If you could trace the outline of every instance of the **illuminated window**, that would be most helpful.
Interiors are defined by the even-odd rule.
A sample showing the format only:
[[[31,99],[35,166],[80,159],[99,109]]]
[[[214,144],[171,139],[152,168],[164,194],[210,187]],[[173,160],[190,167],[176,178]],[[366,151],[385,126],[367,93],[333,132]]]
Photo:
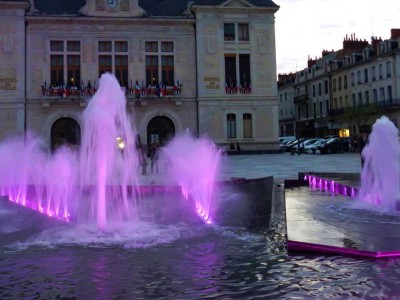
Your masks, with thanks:
[[[50,41],[50,82],[52,86],[66,86],[73,87],[78,86],[79,88],[81,77],[81,55],[80,53],[81,49],[80,45],[80,41]]]

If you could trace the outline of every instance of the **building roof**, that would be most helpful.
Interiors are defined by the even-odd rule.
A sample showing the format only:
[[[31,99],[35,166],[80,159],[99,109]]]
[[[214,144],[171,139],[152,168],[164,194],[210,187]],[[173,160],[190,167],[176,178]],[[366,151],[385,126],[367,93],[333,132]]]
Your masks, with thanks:
[[[213,6],[211,5],[220,5],[229,0],[226,0],[175,0],[139,0],[139,6],[143,8],[148,15],[182,15],[187,9],[189,4]],[[41,13],[50,14],[79,14],[79,10],[86,4],[86,0],[70,0],[66,1],[60,0],[34,0],[35,9]],[[268,7],[279,7],[271,0],[243,0],[255,6]]]
[[[247,2],[255,6],[268,7],[278,7],[273,1],[269,0],[244,0]],[[217,5],[224,4],[222,3],[229,1],[227,0],[196,0],[194,4],[197,5]]]

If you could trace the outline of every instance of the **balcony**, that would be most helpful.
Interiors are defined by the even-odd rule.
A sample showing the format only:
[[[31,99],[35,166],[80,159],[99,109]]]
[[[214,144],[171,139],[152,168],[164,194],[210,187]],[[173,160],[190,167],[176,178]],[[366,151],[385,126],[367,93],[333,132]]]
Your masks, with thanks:
[[[227,95],[230,94],[251,94],[252,92],[251,86],[252,85],[244,83],[246,84],[238,86],[233,84],[230,85],[226,84],[225,87],[225,92]]]
[[[294,99],[294,103],[296,104],[300,104],[308,101],[309,97],[308,99],[308,94],[302,94],[304,95],[295,96]]]
[[[135,100],[143,106],[147,105],[147,100],[162,99],[175,99],[175,104],[180,106],[182,97],[182,84],[178,85],[172,86],[163,86],[149,85],[147,88],[143,86],[136,88],[133,87],[128,89],[121,87],[121,88],[125,93],[126,98],[128,102]],[[77,102],[81,104],[81,106],[86,106],[87,99],[91,97],[95,94],[97,89],[89,85],[85,88],[73,87],[53,87],[47,88],[42,85],[41,88],[43,106],[48,107],[52,104],[57,103],[62,103]]]

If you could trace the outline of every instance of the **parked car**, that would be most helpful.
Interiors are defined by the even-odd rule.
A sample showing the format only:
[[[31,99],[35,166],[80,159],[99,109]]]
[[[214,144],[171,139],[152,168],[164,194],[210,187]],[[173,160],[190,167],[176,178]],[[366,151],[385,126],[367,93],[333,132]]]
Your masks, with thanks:
[[[280,137],[279,138],[280,148],[282,149],[284,145],[285,145],[289,142],[297,139],[296,138],[295,136],[282,136]]]
[[[292,147],[296,145],[300,142],[300,143],[308,139],[304,138],[299,138],[301,139],[297,139],[289,142],[284,145],[283,150],[284,148],[286,152],[290,152]]]
[[[319,150],[321,154],[327,154],[343,152],[343,148],[341,148],[342,144],[342,140],[341,142],[340,138],[332,138],[330,139],[325,141],[324,145],[321,146],[317,149]]]
[[[311,153],[315,154],[317,150],[325,144],[325,139],[321,138],[314,141],[315,142],[310,143],[304,147],[304,153]]]
[[[326,140],[328,140],[334,138],[339,138],[339,136],[337,135],[328,135],[323,138]]]
[[[320,140],[322,139],[318,138],[310,138],[312,139],[307,139],[303,141],[299,144],[294,145],[293,146],[296,150],[297,152],[300,144],[301,153],[302,152],[306,152],[305,148],[315,143]]]

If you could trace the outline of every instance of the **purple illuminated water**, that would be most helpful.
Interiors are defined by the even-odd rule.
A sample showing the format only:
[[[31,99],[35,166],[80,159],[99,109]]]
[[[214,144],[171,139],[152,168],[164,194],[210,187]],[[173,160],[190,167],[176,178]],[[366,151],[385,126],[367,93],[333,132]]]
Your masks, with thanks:
[[[361,175],[361,188],[359,198],[364,201],[372,204],[385,211],[393,211],[399,209],[400,193],[400,151],[399,134],[398,130],[392,122],[387,117],[383,116],[377,120],[373,126],[372,131],[368,139],[368,143],[363,150],[362,154],[365,160],[363,169]]]
[[[216,176],[220,159],[220,152],[214,144],[206,138],[198,139],[191,136],[189,132],[186,132],[176,137],[167,145],[163,151],[166,161],[171,165],[168,169],[168,175],[182,187],[183,196],[187,199],[190,197],[195,204],[196,212],[203,221],[208,224],[212,224],[211,210],[212,198]]]
[[[132,126],[129,114],[126,111],[126,99],[116,78],[110,74],[103,74],[99,82],[99,89],[89,102],[82,116],[82,141],[79,149],[73,149],[66,146],[59,147],[55,153],[45,151],[44,143],[32,134],[28,134],[25,138],[12,138],[0,144],[0,195],[7,195],[11,201],[64,221],[74,221],[82,224],[94,224],[99,231],[110,231],[111,225],[125,223],[132,226],[140,221],[140,211],[137,203],[141,201],[141,191],[142,183],[137,171],[139,162],[135,145],[136,129]],[[205,223],[211,223],[210,209],[215,178],[218,167],[220,152],[208,139],[197,139],[187,133],[172,140],[164,149],[161,161],[168,165],[168,172],[164,175],[168,183],[182,187],[182,193],[188,201],[193,201],[193,208]]]

